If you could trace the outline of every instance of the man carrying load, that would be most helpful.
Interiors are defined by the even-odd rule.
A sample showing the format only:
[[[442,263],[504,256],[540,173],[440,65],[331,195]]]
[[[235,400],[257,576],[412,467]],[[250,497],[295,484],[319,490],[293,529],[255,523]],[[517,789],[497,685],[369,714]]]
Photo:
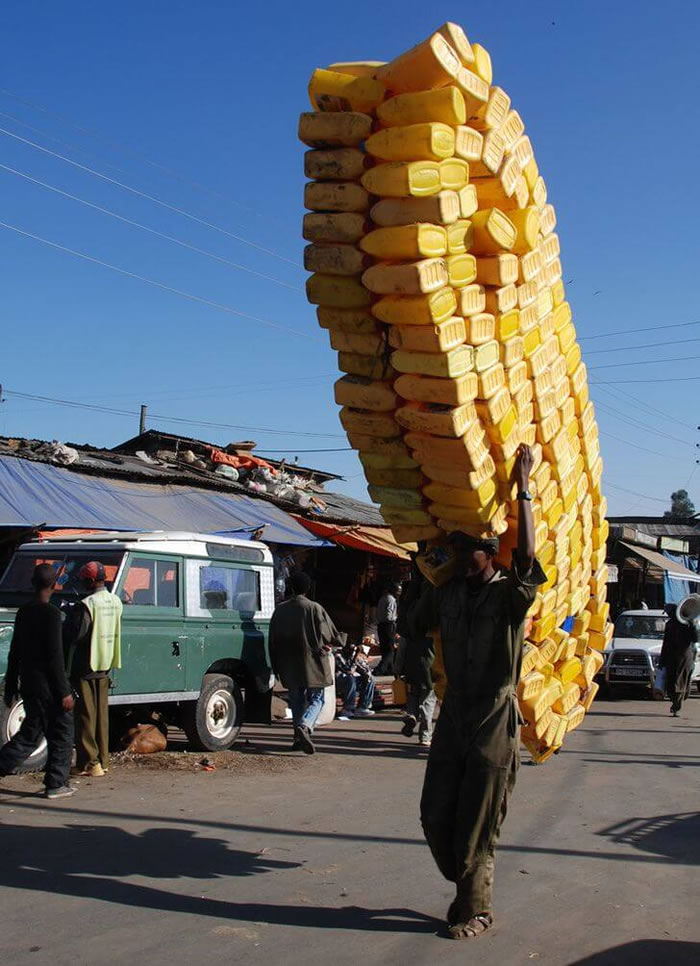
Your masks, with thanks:
[[[421,817],[424,833],[439,869],[458,889],[446,917],[451,938],[466,939],[478,936],[493,925],[492,898],[495,847],[519,765],[520,716],[515,692],[520,673],[526,613],[535,599],[537,587],[547,580],[535,558],[535,535],[528,486],[533,457],[528,446],[520,446],[513,475],[518,488],[518,533],[511,571],[496,570],[492,562],[498,551],[498,538],[476,539],[456,531],[448,537],[456,552],[457,575],[440,587],[426,586],[418,602],[412,607],[409,618],[416,633],[425,633],[439,626],[447,681],[446,693],[430,749],[421,802]]]

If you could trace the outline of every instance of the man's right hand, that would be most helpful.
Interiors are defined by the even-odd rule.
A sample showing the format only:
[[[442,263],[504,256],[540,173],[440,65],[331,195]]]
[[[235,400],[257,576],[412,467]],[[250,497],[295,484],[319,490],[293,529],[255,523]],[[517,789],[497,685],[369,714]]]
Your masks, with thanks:
[[[62,709],[67,712],[70,712],[74,710],[75,701],[72,695],[68,695],[62,698]]]

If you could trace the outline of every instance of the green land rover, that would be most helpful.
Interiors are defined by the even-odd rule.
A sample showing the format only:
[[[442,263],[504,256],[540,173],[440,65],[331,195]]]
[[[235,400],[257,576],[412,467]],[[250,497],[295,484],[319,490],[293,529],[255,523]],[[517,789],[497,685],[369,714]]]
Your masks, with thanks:
[[[183,728],[191,744],[200,749],[221,750],[232,746],[244,721],[269,722],[272,680],[267,641],[269,623],[274,605],[273,561],[269,548],[258,542],[190,533],[154,532],[150,533],[108,533],[44,539],[22,545],[14,555],[0,581],[0,689],[4,677],[16,608],[31,597],[31,575],[37,563],[50,563],[56,570],[57,584],[53,602],[65,611],[76,603],[81,591],[77,577],[82,565],[91,560],[100,561],[105,567],[108,588],[123,600],[121,668],[111,673],[110,716],[126,717],[129,712],[158,711],[166,721]],[[24,714],[21,700],[8,709],[0,699],[0,746],[7,741],[20,725]],[[44,742],[27,763],[28,770],[42,767],[46,752]]]

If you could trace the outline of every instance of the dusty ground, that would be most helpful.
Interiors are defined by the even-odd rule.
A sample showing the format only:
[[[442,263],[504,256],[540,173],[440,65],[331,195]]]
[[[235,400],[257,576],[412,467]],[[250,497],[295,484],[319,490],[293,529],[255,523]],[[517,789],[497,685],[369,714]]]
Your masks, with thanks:
[[[106,779],[83,781],[75,798],[51,804],[36,796],[35,777],[6,779],[0,787],[0,884],[2,891],[2,961],[14,964],[189,964],[194,961],[303,966],[308,962],[421,964],[478,962],[484,966],[538,962],[552,966],[658,964],[665,956],[676,966],[700,963],[700,919],[697,912],[699,850],[700,698],[693,698],[683,719],[668,718],[666,706],[640,700],[600,703],[558,757],[541,767],[523,767],[497,860],[497,925],[493,933],[467,945],[441,939],[441,920],[450,897],[450,886],[439,877],[420,833],[416,809],[426,753],[398,734],[400,719],[389,712],[369,721],[337,722],[318,733],[319,754],[312,759],[289,752],[290,726],[250,727],[238,751],[215,758],[215,772],[201,770],[202,753],[164,753],[158,762],[116,762]]]

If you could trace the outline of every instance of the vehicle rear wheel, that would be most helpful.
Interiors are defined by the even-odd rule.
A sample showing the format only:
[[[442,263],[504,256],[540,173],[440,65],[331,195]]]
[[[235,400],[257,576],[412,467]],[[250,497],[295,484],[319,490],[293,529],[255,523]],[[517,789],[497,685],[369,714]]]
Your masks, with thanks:
[[[19,729],[25,717],[24,703],[20,698],[15,701],[9,709],[1,699],[0,701],[0,746],[6,744]],[[43,770],[46,764],[47,756],[47,744],[43,735],[36,749],[25,761],[24,764],[17,769],[17,773],[25,773]]]
[[[204,675],[200,695],[197,701],[187,703],[183,710],[182,719],[182,726],[191,745],[196,749],[214,751],[226,750],[232,746],[239,734],[243,718],[243,699],[239,688],[228,675],[215,673]]]

